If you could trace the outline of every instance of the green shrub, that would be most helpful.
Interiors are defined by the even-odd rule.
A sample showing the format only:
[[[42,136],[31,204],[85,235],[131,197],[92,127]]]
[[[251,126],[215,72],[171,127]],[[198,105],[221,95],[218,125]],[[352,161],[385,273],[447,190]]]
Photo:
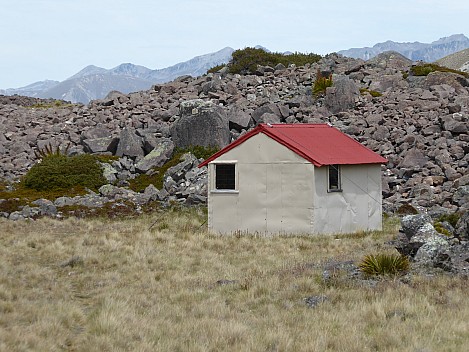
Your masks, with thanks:
[[[189,147],[182,149],[177,149],[176,151],[177,153],[181,153],[183,154],[188,152],[192,153],[195,157],[199,159],[201,158],[205,160],[220,150],[220,148],[215,146],[207,146],[209,147],[201,146],[189,146]]]
[[[62,154],[57,153],[44,156],[41,161],[33,166],[24,177],[22,181],[25,187],[39,191],[68,190],[77,187],[85,187],[95,190],[107,182],[103,175],[103,171],[97,160],[96,156],[88,154],[77,155],[69,157]]]
[[[409,268],[410,264],[408,258],[399,254],[379,254],[375,255],[366,255],[359,265],[359,268],[364,274],[372,276],[377,275],[382,276],[386,275],[390,276],[394,276],[406,272]]]
[[[378,97],[382,96],[382,93],[378,92],[379,91],[370,90],[365,88],[361,88],[360,91],[361,94],[369,93],[372,97]]]
[[[456,213],[452,213],[450,214],[445,214],[440,216],[437,220],[439,222],[445,222],[445,221],[451,224],[452,227],[455,228],[460,217],[460,214]]]
[[[290,64],[294,64],[298,66],[303,66],[308,63],[314,63],[320,60],[322,56],[315,54],[294,53],[286,55],[279,53],[270,53],[265,51],[265,50],[247,47],[249,48],[233,51],[232,58],[228,64],[229,72],[233,74],[251,74],[255,72],[258,65],[265,66],[269,66],[273,67],[280,63],[286,66]]]
[[[331,87],[333,85],[332,78],[332,74],[331,74],[327,77],[322,76],[321,72],[318,69],[315,81],[313,85],[313,87],[312,92],[314,96],[317,96],[325,93],[327,87]]]
[[[64,101],[60,100],[56,100],[54,101],[46,101],[38,103],[28,106],[27,107],[34,109],[41,109],[60,108],[72,107],[75,105],[74,104]]]
[[[452,69],[434,64],[428,63],[424,63],[424,64],[412,66],[409,71],[415,76],[426,76],[432,72],[437,72],[435,71],[444,72],[449,72],[461,75],[467,78],[469,78],[469,73],[464,72]]]
[[[450,237],[452,236],[451,232],[446,229],[441,222],[437,221],[433,224],[433,225],[435,229],[438,233],[442,234],[448,237]]]

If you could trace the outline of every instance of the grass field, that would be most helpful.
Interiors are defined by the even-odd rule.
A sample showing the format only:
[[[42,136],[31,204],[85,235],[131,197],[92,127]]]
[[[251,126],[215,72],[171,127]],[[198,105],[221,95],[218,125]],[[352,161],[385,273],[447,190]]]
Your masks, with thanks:
[[[352,260],[357,264],[364,255],[393,250],[386,242],[393,238],[398,228],[398,220],[387,220],[385,231],[337,236],[303,236],[273,237],[246,235],[221,237],[206,232],[204,211],[197,209],[148,214],[137,219],[82,219],[19,221],[0,220],[0,351],[416,351],[469,351],[469,304],[467,279],[440,274],[429,276],[411,274],[402,279],[361,280],[334,266],[327,280],[322,273],[328,265]],[[305,299],[312,296],[326,298],[313,308],[307,306]]]

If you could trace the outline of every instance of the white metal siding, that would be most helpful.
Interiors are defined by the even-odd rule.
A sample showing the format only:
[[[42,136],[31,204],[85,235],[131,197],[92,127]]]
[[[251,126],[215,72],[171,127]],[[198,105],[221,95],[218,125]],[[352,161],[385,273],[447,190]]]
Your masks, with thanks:
[[[362,230],[380,230],[382,225],[381,212],[381,188],[379,180],[381,176],[380,165],[376,164],[369,164],[365,165],[341,165],[341,170],[342,192],[327,192],[327,167],[315,168],[315,178],[314,233],[350,233]]]
[[[209,228],[217,232],[230,233],[237,231],[243,231],[269,233],[311,233],[312,229],[313,178],[314,166],[288,149],[265,135],[259,134],[221,156],[210,165],[210,177],[213,177],[213,164],[222,161],[236,161],[238,176],[238,193],[227,193],[209,192]]]

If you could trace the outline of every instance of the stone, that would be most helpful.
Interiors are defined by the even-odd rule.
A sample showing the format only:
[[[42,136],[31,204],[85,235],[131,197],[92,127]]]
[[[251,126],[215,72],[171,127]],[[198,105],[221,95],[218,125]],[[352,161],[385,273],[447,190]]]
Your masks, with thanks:
[[[21,209],[21,214],[23,218],[34,218],[39,215],[40,215],[41,212],[39,208],[37,207],[30,207],[28,204]]]
[[[87,139],[83,139],[82,143],[85,153],[101,153],[110,152],[115,155],[119,141],[119,138],[107,137],[101,137],[103,138]]]
[[[277,104],[271,103],[262,106],[253,111],[252,116],[253,120],[257,123],[261,123],[260,120],[261,116],[262,116],[267,113],[274,115],[278,117],[279,120],[282,115],[281,112]]]
[[[160,167],[170,159],[172,155],[174,148],[174,144],[171,139],[167,138],[160,138],[158,145],[154,149],[135,164],[135,170],[141,173],[145,173],[152,169]]]
[[[435,234],[426,234],[425,238],[419,238],[419,241],[423,242],[419,247],[414,257],[415,262],[416,260],[421,265],[434,266],[434,260],[437,258],[438,254],[449,249],[450,245],[448,240],[441,235]]]
[[[164,190],[159,190],[152,184],[150,184],[150,185],[146,187],[144,191],[144,195],[148,198],[148,201],[164,201],[169,195],[167,191],[163,189]]]
[[[142,157],[144,156],[143,145],[143,141],[141,137],[137,135],[135,129],[131,128],[125,128],[121,131],[119,141],[115,155],[120,156],[118,157],[126,156],[131,158]]]
[[[419,229],[426,224],[432,222],[431,216],[424,214],[417,214],[415,215],[410,215],[404,216],[401,220],[401,230],[407,237],[409,239],[416,235]]]
[[[118,195],[122,193],[122,189],[119,187],[109,184],[105,185],[104,185],[99,188],[98,191],[101,195],[110,199],[112,199],[116,197]]]
[[[461,186],[456,189],[453,195],[452,199],[455,204],[457,204],[461,206],[464,204],[468,204],[469,202],[469,185],[464,185],[466,186]]]
[[[259,117],[257,121],[258,123],[271,124],[277,124],[281,122],[279,116],[271,113],[265,113]]]
[[[408,151],[404,153],[404,157],[402,161],[399,163],[399,167],[402,168],[410,168],[408,169],[421,168],[427,163],[428,159],[421,150],[416,148],[413,148]]]
[[[11,213],[10,214],[8,218],[8,219],[13,221],[24,220],[25,218],[21,211],[16,211]]]
[[[55,216],[57,213],[57,209],[53,202],[47,199],[45,199],[41,198],[34,201],[31,203],[38,206],[40,211],[40,215],[47,216]]]
[[[93,127],[86,130],[81,133],[81,138],[82,140],[91,139],[112,138],[112,134],[111,131],[107,128],[103,126],[96,126],[98,127]]]
[[[469,212],[464,212],[461,216],[456,224],[455,231],[455,235],[459,238],[466,239],[464,240],[469,240]]]
[[[235,106],[227,112],[227,116],[229,123],[229,128],[232,129],[239,131],[246,129],[251,126],[251,118],[250,114],[243,110],[238,107]]]
[[[117,176],[116,176],[118,172],[113,166],[108,163],[101,163],[101,167],[103,168],[103,175],[107,182],[111,184],[115,183],[117,180]]]
[[[310,308],[314,308],[318,306],[319,304],[323,303],[329,299],[326,296],[322,295],[317,295],[315,296],[310,296],[306,298],[304,298],[305,304]]]
[[[452,133],[453,134],[463,134],[468,132],[468,121],[459,121],[455,119],[452,115],[442,117],[444,129]]]
[[[75,202],[74,198],[68,197],[59,197],[55,199],[54,204],[57,207],[61,207],[74,205],[75,203]]]
[[[360,95],[359,90],[356,84],[350,79],[346,76],[333,76],[333,86],[326,89],[325,100],[325,106],[334,114],[342,111],[346,111],[351,108],[355,107],[355,99]]]
[[[176,182],[177,182],[185,178],[186,173],[194,167],[198,165],[198,160],[194,155],[190,153],[186,153],[181,157],[181,162],[167,170],[164,176],[165,178],[169,177]]]
[[[170,129],[173,141],[176,147],[182,148],[186,148],[190,146],[216,146],[221,148],[227,145],[230,141],[229,123],[225,111],[209,102],[205,102],[200,100],[194,100],[182,102],[180,106],[180,116],[173,124]]]

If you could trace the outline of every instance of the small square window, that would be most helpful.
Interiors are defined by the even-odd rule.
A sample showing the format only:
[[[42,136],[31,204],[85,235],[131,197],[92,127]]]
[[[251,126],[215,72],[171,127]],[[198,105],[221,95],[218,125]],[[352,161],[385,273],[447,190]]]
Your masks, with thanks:
[[[235,173],[235,164],[215,164],[215,190],[236,190]]]
[[[329,165],[328,170],[328,191],[331,192],[336,192],[341,191],[341,184],[340,165],[334,164],[336,165]]]

